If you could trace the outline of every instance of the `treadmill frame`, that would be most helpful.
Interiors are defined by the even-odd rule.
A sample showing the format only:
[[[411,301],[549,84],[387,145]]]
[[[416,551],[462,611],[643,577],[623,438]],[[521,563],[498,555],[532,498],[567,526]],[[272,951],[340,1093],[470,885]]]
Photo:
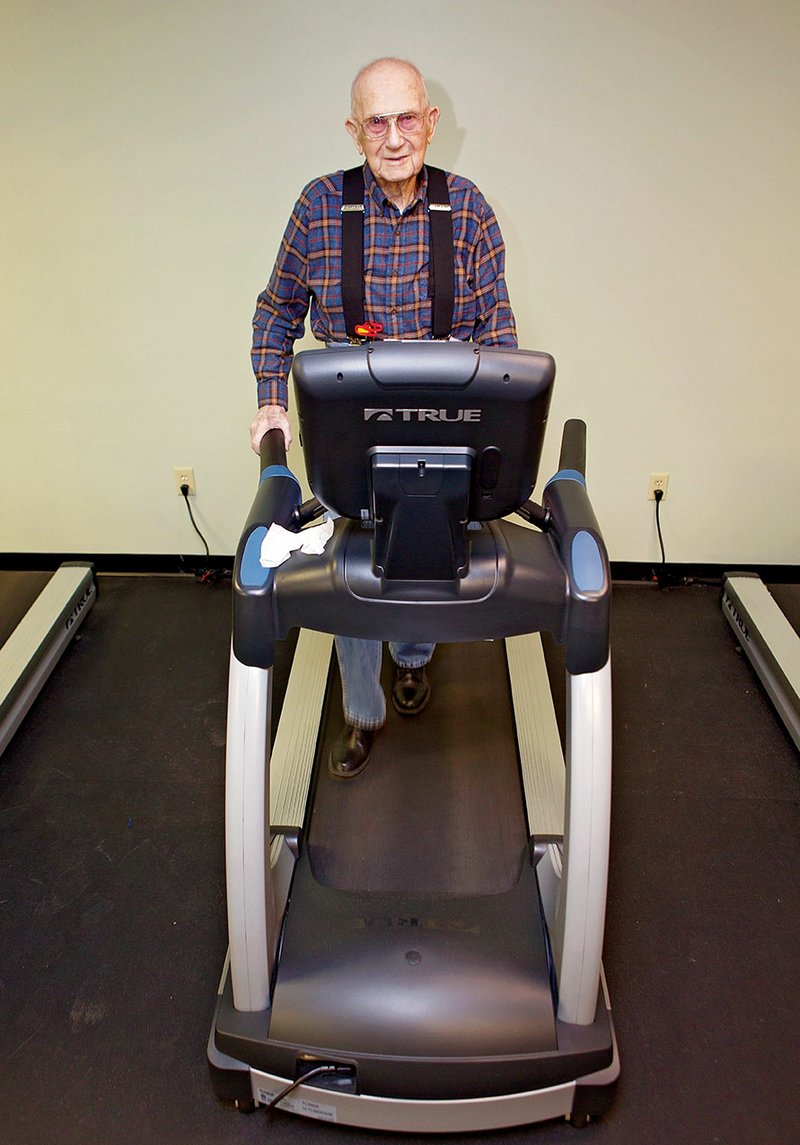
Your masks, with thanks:
[[[448,1100],[414,1100],[338,1092],[303,1084],[281,1103],[281,1108],[304,1116],[355,1126],[403,1132],[449,1132],[489,1130],[559,1117],[578,1118],[603,1112],[609,1103],[619,1071],[619,1060],[601,961],[606,898],[611,782],[611,663],[594,673],[568,677],[567,769],[562,752],[539,633],[506,640],[527,814],[531,836],[538,841],[536,873],[559,981],[558,1021],[579,1027],[592,1025],[599,1005],[608,1012],[614,1058],[606,1069],[558,1085],[497,1096]],[[246,1107],[268,1103],[293,1080],[254,1068],[219,1051],[214,1042],[218,1016],[227,990],[237,1010],[259,1015],[270,1007],[270,986],[305,813],[333,642],[331,635],[301,629],[273,751],[268,740],[272,669],[243,665],[231,652],[226,781],[226,861],[230,947],[220,982],[208,1050],[220,1094]],[[270,807],[273,826],[267,852],[263,841],[269,837]]]
[[[721,602],[723,612],[766,690],[796,747],[800,752],[800,638],[761,578],[755,573],[730,572],[725,575]]]
[[[96,598],[96,589],[93,567],[90,563],[73,562],[60,565],[15,628],[0,650],[0,755],[2,754],[41,690],[67,646],[77,633]]]
[[[281,435],[262,447],[262,482],[240,542],[235,580],[226,770],[226,858],[230,945],[207,1050],[217,1093],[247,1108],[270,1102],[292,1086],[281,1107],[318,1119],[396,1131],[447,1132],[500,1128],[563,1116],[579,1120],[602,1113],[610,1103],[620,1067],[601,962],[607,887],[611,785],[611,669],[608,639],[610,580],[607,557],[583,481],[585,425],[572,421],[565,426],[560,470],[544,489],[544,508],[526,506],[543,533],[491,517],[471,535],[472,564],[465,579],[422,581],[422,591],[410,597],[407,582],[383,579],[370,559],[369,536],[356,520],[338,519],[323,558],[295,555],[288,567],[264,571],[258,557],[271,522],[292,526],[299,511],[299,485],[285,465]],[[333,638],[319,631],[334,623],[336,632],[361,637],[449,642],[504,638],[512,685],[532,862],[541,901],[529,925],[544,926],[558,1031],[557,1049],[482,1057],[407,1058],[416,1064],[463,1063],[472,1071],[499,1069],[493,1087],[455,1087],[456,1097],[432,1085],[424,1099],[352,1091],[362,1057],[366,1074],[370,1055],[305,1048],[289,1035],[270,1040],[270,1006],[284,918],[299,854]],[[567,681],[566,770],[538,633],[547,630],[566,648]],[[274,643],[295,626],[302,627],[273,753],[269,741]],[[304,1060],[349,1066],[354,1075],[336,1089],[327,1078],[304,1084],[269,1072],[273,1046],[300,1069]],[[250,1053],[257,1065],[238,1059]]]

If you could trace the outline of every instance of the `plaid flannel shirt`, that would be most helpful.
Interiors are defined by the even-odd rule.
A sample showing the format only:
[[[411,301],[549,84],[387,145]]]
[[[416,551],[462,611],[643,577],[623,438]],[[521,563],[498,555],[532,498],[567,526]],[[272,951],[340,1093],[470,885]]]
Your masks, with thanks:
[[[259,296],[253,322],[252,364],[257,380],[259,405],[276,404],[286,407],[294,341],[303,336],[305,319],[310,307],[312,332],[321,341],[347,341],[341,295],[341,212],[343,172],[338,172],[312,181],[300,195],[287,226],[269,283]],[[421,339],[432,337],[432,307],[428,289],[429,239],[427,200],[427,173],[424,168],[416,199],[402,214],[384,196],[369,168],[365,166],[364,226],[365,320],[382,323],[386,338]],[[452,337],[490,345],[517,346],[516,329],[504,278],[505,247],[495,215],[479,190],[467,179],[447,173],[452,210],[455,264],[455,292]]]

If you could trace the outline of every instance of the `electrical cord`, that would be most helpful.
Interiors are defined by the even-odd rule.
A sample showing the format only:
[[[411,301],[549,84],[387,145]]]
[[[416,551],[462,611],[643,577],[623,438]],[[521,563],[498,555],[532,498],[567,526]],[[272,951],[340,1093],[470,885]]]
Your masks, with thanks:
[[[661,569],[657,576],[658,583],[660,588],[665,588],[667,584],[666,557],[660,519],[660,505],[664,495],[662,489],[656,489],[654,493],[655,503],[655,515],[657,532],[661,555]]]
[[[659,571],[653,570],[653,580],[658,582],[659,589],[664,590],[675,586],[705,585],[713,587],[722,587],[722,578],[714,576],[698,576],[694,575],[682,576],[674,569],[671,573],[667,571],[666,557],[660,519],[660,505],[664,497],[664,491],[657,488],[654,492],[656,525],[661,555],[661,565]]]
[[[192,525],[203,543],[205,550],[206,560],[210,560],[210,554],[208,545],[202,533],[198,527],[193,514],[189,500],[189,486],[183,483],[180,487],[180,491],[184,499]]]
[[[662,566],[666,565],[665,551],[660,520],[660,505],[663,498],[663,490],[657,489],[654,494],[655,498],[655,503],[656,523],[662,561]]]
[[[214,569],[209,567],[210,555],[209,547],[203,534],[196,523],[189,499],[189,487],[186,483],[180,486],[180,491],[184,499],[192,526],[202,541],[205,550],[206,564],[203,569],[195,570],[195,577],[203,584],[215,584],[229,574],[229,570],[221,569]]]
[[[268,1116],[281,1102],[299,1087],[315,1077],[325,1074],[332,1074],[339,1073],[345,1076],[352,1076],[353,1072],[352,1067],[330,1064],[324,1064],[310,1070],[285,1087],[266,1104],[265,1111]]]

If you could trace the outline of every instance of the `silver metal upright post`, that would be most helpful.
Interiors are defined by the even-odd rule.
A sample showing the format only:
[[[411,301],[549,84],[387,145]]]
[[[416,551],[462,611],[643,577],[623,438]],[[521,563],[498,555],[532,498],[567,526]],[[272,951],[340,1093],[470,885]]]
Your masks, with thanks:
[[[555,931],[553,937],[559,994],[558,1016],[564,1022],[588,1026],[594,1021],[600,980],[608,871],[611,795],[611,658],[600,671],[568,677],[567,748],[567,789],[563,878]]]
[[[269,733],[272,669],[242,665],[232,652],[230,666],[226,762],[226,870],[230,959],[234,1006],[241,1011],[261,1011],[268,1007],[272,957],[274,953],[276,923],[268,851],[270,838],[268,805],[270,749]]]

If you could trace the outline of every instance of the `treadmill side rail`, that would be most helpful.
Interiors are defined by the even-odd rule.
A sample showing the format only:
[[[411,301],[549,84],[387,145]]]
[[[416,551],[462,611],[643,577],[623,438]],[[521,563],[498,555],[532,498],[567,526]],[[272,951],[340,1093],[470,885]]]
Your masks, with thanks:
[[[325,697],[333,640],[330,634],[300,629],[290,677],[281,712],[281,716],[272,751],[269,822],[273,831],[290,829],[298,833],[303,826],[315,755],[318,731]]]
[[[729,573],[725,578],[722,597],[722,610],[773,703],[796,747],[800,751],[800,638],[763,581],[757,575]]]
[[[509,637],[505,644],[513,701],[529,833],[534,839],[551,836],[563,837],[565,806],[565,766],[557,722],[553,706],[540,633]]]
[[[74,637],[96,599],[96,589],[93,566],[89,563],[71,562],[60,566],[0,649],[0,755],[4,751],[69,643]]]

